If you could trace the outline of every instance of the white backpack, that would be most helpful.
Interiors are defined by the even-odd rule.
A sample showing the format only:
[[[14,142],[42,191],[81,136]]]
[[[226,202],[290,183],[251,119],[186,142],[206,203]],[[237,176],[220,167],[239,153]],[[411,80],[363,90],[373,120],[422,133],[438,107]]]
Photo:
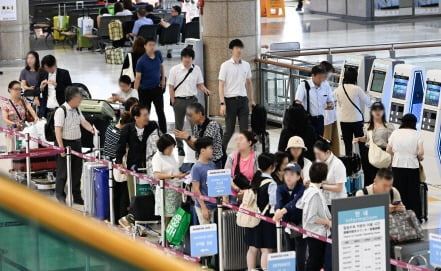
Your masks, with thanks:
[[[254,213],[265,214],[269,207],[270,207],[269,203],[265,206],[264,210],[260,211],[257,202],[257,194],[251,189],[247,189],[244,193],[242,201],[240,205],[240,210],[254,212]],[[260,223],[260,219],[255,217],[239,211],[236,215],[236,224],[241,227],[250,228],[254,228]],[[264,186],[266,184],[273,182],[273,180],[268,178],[261,182],[260,187]]]

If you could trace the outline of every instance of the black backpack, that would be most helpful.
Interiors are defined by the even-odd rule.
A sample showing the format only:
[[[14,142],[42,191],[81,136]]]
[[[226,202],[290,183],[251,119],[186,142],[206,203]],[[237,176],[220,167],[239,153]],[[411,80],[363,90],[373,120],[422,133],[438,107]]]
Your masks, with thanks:
[[[392,187],[389,193],[390,198],[390,202],[393,203],[394,201],[394,194],[393,189]],[[366,187],[365,186],[362,190],[364,195],[368,195],[369,194]]]
[[[352,153],[352,155],[339,157],[339,158],[343,163],[346,169],[346,172],[347,176],[351,176],[361,170],[361,159],[359,155],[355,153]]]
[[[44,128],[45,136],[46,140],[51,142],[55,142],[56,138],[55,133],[55,129],[54,120],[55,112],[56,112],[58,108],[50,112],[47,117],[47,121]],[[66,118],[67,113],[66,108],[64,105],[60,105],[62,106],[58,107],[63,109],[65,118]],[[76,110],[79,115],[80,113],[77,107]]]
[[[252,131],[256,134],[262,134],[266,132],[267,116],[267,111],[266,109],[263,105],[257,104],[253,107],[251,117],[251,127]]]

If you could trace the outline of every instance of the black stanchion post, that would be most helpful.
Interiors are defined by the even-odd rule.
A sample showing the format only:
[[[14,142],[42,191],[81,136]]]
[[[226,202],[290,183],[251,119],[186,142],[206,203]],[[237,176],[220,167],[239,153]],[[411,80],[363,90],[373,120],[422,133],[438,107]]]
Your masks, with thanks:
[[[113,168],[112,163],[108,163],[109,175],[108,186],[109,184],[109,191],[110,217],[110,221],[113,226],[115,223],[115,213],[113,201],[114,201],[113,190]]]
[[[218,197],[217,200],[217,216],[218,222],[217,220],[218,236],[218,245],[219,265],[219,271],[224,271],[223,261],[224,257],[223,248],[223,232],[222,213],[223,210],[222,205],[222,197]]]
[[[72,181],[71,162],[71,147],[69,146],[67,147],[66,148],[66,163],[67,181],[67,203],[69,207],[72,207],[73,202],[72,193]]]

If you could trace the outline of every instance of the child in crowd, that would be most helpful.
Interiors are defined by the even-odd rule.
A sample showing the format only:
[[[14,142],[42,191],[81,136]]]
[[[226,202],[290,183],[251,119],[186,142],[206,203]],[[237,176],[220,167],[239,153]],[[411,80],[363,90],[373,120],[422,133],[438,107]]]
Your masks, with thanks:
[[[211,160],[213,156],[213,142],[211,138],[203,137],[196,140],[194,144],[195,150],[198,156],[198,160],[193,166],[191,171],[192,185],[192,191],[197,194],[208,196],[207,175],[207,171],[216,169],[216,166]],[[208,224],[212,221],[215,208],[216,208],[216,204],[210,202],[206,202],[201,199],[195,199],[195,208],[199,222],[199,224]]]
[[[289,163],[284,169],[283,180],[285,182],[277,187],[276,201],[277,199],[276,207],[276,211],[273,218],[274,221],[278,222],[283,219],[283,221],[297,225],[301,225],[302,221],[302,210],[296,208],[296,204],[303,195],[305,188],[302,182],[302,169],[300,165],[296,163]],[[306,241],[300,233],[285,228],[284,239],[287,245],[289,251],[296,250],[296,270],[305,271],[306,251],[307,246]]]
[[[296,207],[303,210],[302,221],[302,225],[304,229],[322,236],[329,236],[332,225],[331,220],[331,215],[327,206],[327,203],[321,189],[324,180],[326,180],[328,172],[328,168],[327,164],[320,162],[314,162],[311,167],[309,172],[310,180],[310,184],[309,188],[305,190],[303,195],[297,203]],[[304,235],[306,239],[308,247],[308,252],[309,256],[306,263],[306,271],[320,271],[324,266],[327,243],[321,241]]]
[[[112,94],[112,97],[108,98],[108,101],[113,103],[118,102],[125,103],[128,99],[133,97],[137,99],[139,99],[137,90],[133,89],[131,86],[131,81],[130,77],[126,75],[122,75],[119,79],[119,86],[120,90],[117,94]]]
[[[254,176],[251,183],[251,188],[257,195],[257,205],[262,215],[269,216],[274,213],[274,208],[276,204],[276,197],[277,183],[272,179],[271,174],[275,170],[276,158],[274,154],[268,153],[261,153],[258,158],[258,165],[259,169]],[[276,248],[276,229],[275,225],[265,221],[261,221],[255,228],[245,228],[245,242],[248,247],[247,258],[247,264],[248,270],[255,270],[256,266],[256,260],[259,249],[261,254],[261,268],[266,271],[267,267],[267,258],[269,253],[273,252]]]

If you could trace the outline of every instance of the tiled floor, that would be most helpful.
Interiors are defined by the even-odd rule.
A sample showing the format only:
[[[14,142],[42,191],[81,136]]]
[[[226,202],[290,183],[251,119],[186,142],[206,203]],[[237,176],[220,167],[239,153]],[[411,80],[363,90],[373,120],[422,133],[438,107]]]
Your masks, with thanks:
[[[338,46],[368,45],[373,44],[441,39],[439,18],[379,22],[375,23],[367,23],[356,21],[349,21],[334,17],[314,14],[297,14],[292,5],[288,4],[286,18],[274,19],[262,18],[261,36],[262,44],[281,41],[299,41],[302,48],[324,48]],[[59,67],[65,68],[70,71],[73,82],[83,82],[90,90],[94,99],[105,99],[117,90],[117,80],[120,74],[120,65],[111,65],[105,64],[103,55],[98,53],[72,50],[68,47],[57,46],[48,50],[39,50],[40,55],[53,54],[57,57]],[[397,57],[404,58],[407,63],[421,64],[427,68],[441,68],[441,48],[403,50],[397,52]],[[439,228],[441,221],[441,178],[438,174],[434,173],[437,177],[430,179],[429,183],[440,186],[430,186],[429,193],[430,199],[429,214],[430,218],[425,227],[430,228]],[[0,77],[0,96],[7,96],[6,86],[9,81],[17,78],[23,63],[0,66],[0,69],[5,74]],[[270,129],[271,149],[276,150],[280,129]],[[166,101],[165,108],[168,124],[171,129],[174,122],[173,110]],[[176,57],[171,60],[166,59],[165,64],[167,71],[180,60]],[[433,160],[426,168],[433,174],[436,167]],[[6,161],[1,161],[0,168],[4,171],[10,168]],[[334,60],[337,64],[344,59],[344,55],[334,55]],[[306,60],[313,61],[323,60],[325,56],[309,57]],[[377,57],[387,57],[389,52],[376,52]],[[426,145],[432,148],[433,142],[429,135]],[[193,156],[192,152],[187,150],[187,160],[192,160]],[[37,41],[38,47],[44,47],[43,41]],[[156,115],[153,110],[151,119],[156,119]],[[167,91],[163,100],[168,101]],[[232,142],[229,149],[233,148]]]

